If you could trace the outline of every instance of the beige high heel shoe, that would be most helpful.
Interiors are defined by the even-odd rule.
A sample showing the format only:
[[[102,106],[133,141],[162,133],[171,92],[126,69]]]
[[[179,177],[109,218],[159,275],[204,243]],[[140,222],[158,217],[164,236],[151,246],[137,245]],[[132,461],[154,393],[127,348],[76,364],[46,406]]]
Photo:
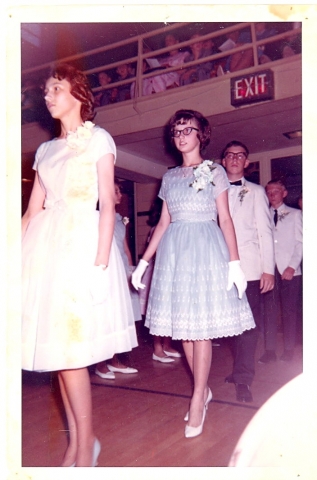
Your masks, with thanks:
[[[206,407],[204,407],[203,411],[203,415],[201,424],[197,427],[193,427],[188,425],[186,425],[185,430],[185,437],[188,438],[192,438],[197,436],[201,434],[202,432],[205,419],[206,415]]]
[[[206,412],[208,409],[208,405],[212,399],[212,393],[210,388],[209,387],[208,392],[207,398],[205,404]],[[184,421],[188,421],[189,417],[189,412],[188,410],[184,418]]]

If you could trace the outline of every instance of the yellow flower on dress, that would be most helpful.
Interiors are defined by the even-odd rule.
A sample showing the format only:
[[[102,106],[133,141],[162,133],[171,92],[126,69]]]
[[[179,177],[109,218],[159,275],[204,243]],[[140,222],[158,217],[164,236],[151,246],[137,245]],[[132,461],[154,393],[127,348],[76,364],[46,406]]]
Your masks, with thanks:
[[[71,131],[67,133],[66,143],[71,149],[75,149],[77,154],[82,152],[87,148],[88,143],[92,136],[92,130],[94,126],[93,122],[87,121],[82,124],[83,125],[78,126],[75,132]]]

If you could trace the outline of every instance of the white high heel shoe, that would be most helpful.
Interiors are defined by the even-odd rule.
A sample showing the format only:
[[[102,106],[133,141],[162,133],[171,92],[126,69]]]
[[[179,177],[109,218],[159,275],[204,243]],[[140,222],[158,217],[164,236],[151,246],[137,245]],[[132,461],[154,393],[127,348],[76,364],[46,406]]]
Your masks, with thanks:
[[[192,438],[197,436],[201,434],[202,432],[205,419],[206,415],[206,408],[204,407],[203,411],[203,415],[201,424],[197,427],[193,427],[188,425],[186,425],[185,430],[185,437],[188,438]]]
[[[205,404],[206,412],[208,409],[208,405],[212,399],[212,393],[210,388],[209,387],[208,392],[207,398]],[[184,421],[186,421],[187,422],[189,418],[189,411],[187,411],[186,416],[185,414]]]
[[[93,449],[93,456],[92,467],[96,467],[98,464],[98,457],[100,453],[101,449],[101,445],[98,439],[96,437],[95,439]]]

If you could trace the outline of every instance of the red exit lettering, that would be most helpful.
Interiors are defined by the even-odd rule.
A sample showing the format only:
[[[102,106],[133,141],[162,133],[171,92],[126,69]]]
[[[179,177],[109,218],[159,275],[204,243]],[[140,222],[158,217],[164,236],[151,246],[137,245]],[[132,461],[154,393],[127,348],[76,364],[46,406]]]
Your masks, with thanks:
[[[266,88],[267,84],[266,79],[266,74],[257,75],[240,79],[235,82],[235,98],[238,99],[247,98],[252,96],[266,93]]]
[[[236,77],[231,79],[231,101],[232,105],[239,105],[259,101],[271,99],[273,98],[273,76],[272,71],[268,70],[251,75]]]

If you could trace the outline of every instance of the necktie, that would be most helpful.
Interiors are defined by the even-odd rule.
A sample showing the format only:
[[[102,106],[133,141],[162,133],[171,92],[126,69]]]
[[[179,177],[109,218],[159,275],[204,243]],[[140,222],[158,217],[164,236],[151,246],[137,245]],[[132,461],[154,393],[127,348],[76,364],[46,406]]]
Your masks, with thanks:
[[[277,209],[274,209],[274,216],[273,218],[275,226],[276,226],[278,219],[278,214]]]
[[[242,182],[243,181],[239,180],[234,182],[230,182],[229,181],[230,185],[238,186],[242,186]]]

